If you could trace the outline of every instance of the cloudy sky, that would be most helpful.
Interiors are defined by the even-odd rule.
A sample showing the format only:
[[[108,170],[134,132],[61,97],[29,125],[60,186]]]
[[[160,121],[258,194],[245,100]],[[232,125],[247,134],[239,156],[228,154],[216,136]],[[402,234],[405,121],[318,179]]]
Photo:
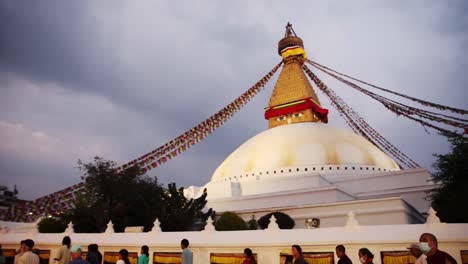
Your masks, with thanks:
[[[201,122],[240,95],[278,63],[277,42],[283,36],[286,23],[290,20],[296,32],[304,41],[306,50],[310,58],[335,69],[393,90],[427,100],[467,109],[468,27],[468,1],[295,1],[293,5],[286,1],[27,1],[4,0],[0,2],[0,184],[19,188],[19,198],[34,199],[79,182],[80,172],[75,168],[78,159],[91,162],[93,156],[101,156],[121,164],[152,150]],[[208,138],[177,158],[150,172],[165,183],[173,182],[183,186],[206,184],[217,166],[244,141],[267,128],[263,112],[273,88],[274,81],[240,112]],[[431,169],[434,153],[446,153],[449,148],[446,140],[433,131],[429,134],[419,125],[388,112],[380,104],[320,74],[318,75],[387,139],[425,168]],[[330,110],[330,125],[340,127],[346,125],[322,94],[318,92],[323,105]]]

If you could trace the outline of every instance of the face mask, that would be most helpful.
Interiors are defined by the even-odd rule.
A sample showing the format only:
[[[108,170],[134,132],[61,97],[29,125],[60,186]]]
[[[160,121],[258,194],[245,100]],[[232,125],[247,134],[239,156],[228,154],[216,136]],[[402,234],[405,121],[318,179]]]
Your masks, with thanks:
[[[431,248],[427,242],[423,242],[419,243],[421,244],[421,249],[423,253],[427,253],[431,251]]]
[[[361,263],[365,263],[366,261],[367,260],[363,257],[361,257],[360,260]]]

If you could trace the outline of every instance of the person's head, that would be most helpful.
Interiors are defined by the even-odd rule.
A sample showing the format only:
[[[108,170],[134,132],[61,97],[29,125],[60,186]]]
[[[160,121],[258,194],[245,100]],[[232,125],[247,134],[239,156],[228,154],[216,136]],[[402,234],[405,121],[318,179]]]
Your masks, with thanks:
[[[245,248],[244,251],[245,258],[246,257],[250,259],[254,259],[254,257],[251,249],[249,248]]]
[[[181,248],[184,249],[188,247],[189,246],[189,242],[188,240],[184,238],[184,239],[181,240]]]
[[[370,249],[365,248],[361,248],[358,253],[360,260],[361,263],[366,264],[370,263],[374,257],[374,255],[368,250]]]
[[[336,247],[336,254],[338,257],[339,258],[340,258],[345,255],[345,247],[343,245],[339,245],[337,246]]]
[[[71,242],[71,240],[69,236],[65,236],[64,238],[63,236],[62,245],[66,245],[69,249],[70,248]]]
[[[149,256],[149,247],[147,245],[143,245],[141,248],[141,254],[146,254],[144,255]]]
[[[82,249],[80,245],[75,245],[73,246],[72,246],[70,250],[71,258],[73,259],[80,258],[82,254]]]
[[[20,253],[25,251],[25,249],[26,251],[25,240],[21,240],[20,242],[20,246],[18,252],[20,252]]]
[[[26,239],[25,241],[24,239],[25,251],[31,251],[33,249],[34,245],[35,244],[33,240],[29,239]]]
[[[433,234],[429,233],[422,233],[419,239],[421,245],[421,249],[423,253],[427,255],[429,254],[430,255],[434,254],[437,250],[438,246],[437,238]]]
[[[292,245],[292,253],[294,257],[295,258],[296,258],[302,254],[302,250],[300,246],[298,245]]]
[[[119,252],[119,259],[127,259],[128,257],[128,251],[125,249],[121,249]]]
[[[406,248],[409,249],[411,253],[414,257],[419,258],[422,253],[422,251],[419,243],[413,243],[408,247]]]

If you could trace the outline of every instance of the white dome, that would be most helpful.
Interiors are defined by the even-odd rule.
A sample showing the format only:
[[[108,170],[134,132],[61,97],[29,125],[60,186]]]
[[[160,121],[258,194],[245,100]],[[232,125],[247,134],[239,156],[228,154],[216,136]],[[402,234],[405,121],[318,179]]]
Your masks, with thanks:
[[[362,137],[348,130],[335,128],[325,124],[306,122],[279,126],[265,131],[248,140],[227,157],[213,173],[211,181],[215,182],[250,172],[258,172],[284,168],[328,165],[354,165],[371,167],[386,171],[392,171],[399,170],[399,166],[388,156]]]

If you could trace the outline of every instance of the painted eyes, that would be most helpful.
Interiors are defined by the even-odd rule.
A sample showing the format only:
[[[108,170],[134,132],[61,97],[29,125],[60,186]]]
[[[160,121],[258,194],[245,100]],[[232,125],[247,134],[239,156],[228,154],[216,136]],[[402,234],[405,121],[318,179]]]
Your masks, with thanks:
[[[291,115],[287,114],[289,115],[284,115],[277,118],[276,120],[279,121],[283,121],[287,119],[288,117],[291,118],[299,118],[304,115],[303,114],[302,112],[298,113],[295,113]]]

